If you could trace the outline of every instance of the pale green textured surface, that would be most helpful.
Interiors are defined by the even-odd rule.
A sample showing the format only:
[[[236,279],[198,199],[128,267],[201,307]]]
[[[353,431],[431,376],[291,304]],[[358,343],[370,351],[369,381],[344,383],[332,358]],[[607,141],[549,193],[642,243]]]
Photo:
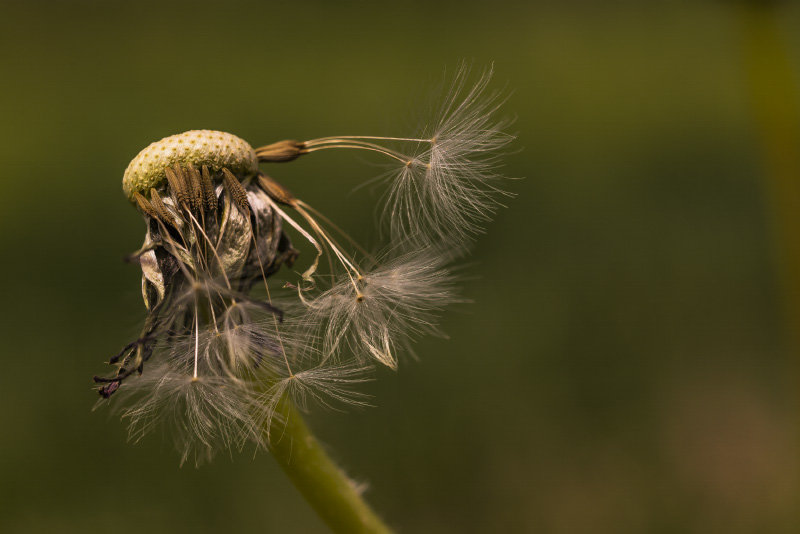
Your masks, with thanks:
[[[123,178],[123,192],[131,200],[135,192],[146,192],[153,187],[157,187],[166,180],[165,169],[176,164],[183,166],[193,165],[197,167],[208,165],[211,170],[217,171],[225,167],[235,174],[251,174],[256,172],[258,163],[254,150],[246,141],[234,135],[224,132],[209,130],[192,130],[167,137],[151,144],[141,151],[128,165]]]

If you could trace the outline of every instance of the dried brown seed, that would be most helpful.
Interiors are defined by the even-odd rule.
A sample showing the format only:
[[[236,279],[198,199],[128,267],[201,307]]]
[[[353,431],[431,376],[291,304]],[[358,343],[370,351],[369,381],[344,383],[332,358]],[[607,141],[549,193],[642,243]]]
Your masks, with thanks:
[[[155,188],[151,188],[150,193],[150,203],[153,209],[158,215],[159,219],[163,222],[177,229],[178,227],[177,223],[172,214],[164,203],[160,195]]]
[[[247,194],[245,190],[234,175],[226,168],[222,168],[223,176],[223,182],[224,186],[238,207],[245,213],[249,213],[250,209],[249,203],[247,199]]]
[[[138,192],[134,192],[133,197],[136,204],[140,211],[141,211],[150,217],[154,219],[159,220],[159,216],[157,212],[153,207],[151,203],[142,195]]]
[[[305,143],[294,140],[285,140],[258,148],[255,152],[260,162],[285,162],[292,161],[304,153],[302,151],[305,147]]]
[[[189,165],[185,170],[186,183],[188,184],[189,199],[191,206],[192,212],[199,212],[203,205],[203,193],[200,175],[198,171],[193,165]]]
[[[165,172],[168,183],[175,199],[180,206],[188,206],[188,195],[186,186],[183,178],[183,174],[180,168],[176,165],[174,169],[170,168],[165,169]]]
[[[209,169],[207,165],[203,165],[201,171],[201,181],[205,211],[215,211],[217,208],[217,198],[215,192],[215,190]]]
[[[267,175],[260,174],[258,178],[260,187],[264,190],[271,199],[281,204],[290,206],[294,206],[296,202],[296,199],[290,191],[282,185]]]

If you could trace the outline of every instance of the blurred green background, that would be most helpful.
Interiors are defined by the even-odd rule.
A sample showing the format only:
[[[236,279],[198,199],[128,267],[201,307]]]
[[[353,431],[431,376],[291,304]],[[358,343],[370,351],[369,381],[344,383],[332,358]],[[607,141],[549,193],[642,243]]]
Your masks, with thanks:
[[[425,339],[417,345],[420,358],[366,386],[376,407],[344,413],[313,410],[309,421],[350,475],[369,484],[368,498],[397,531],[410,533],[471,532],[796,532],[798,485],[796,426],[799,209],[797,85],[800,61],[800,6],[794,2],[749,9],[736,2],[317,3],[313,2],[214,3],[10,2],[0,2],[0,207],[3,291],[0,426],[0,532],[322,532],[326,531],[267,453],[224,456],[199,469],[178,466],[178,456],[160,435],[128,445],[124,425],[106,410],[91,411],[95,398],[90,378],[137,331],[143,316],[138,269],[120,260],[140,245],[145,227],[121,194],[120,179],[129,160],[152,140],[193,128],[230,131],[259,146],[280,139],[345,134],[407,135],[414,127],[420,100],[463,58],[496,68],[495,87],[514,90],[505,110],[517,116],[518,151],[507,159],[516,195],[480,240],[468,267],[465,294],[475,303],[449,312],[442,322],[451,340]],[[354,154],[331,151],[269,171],[360,239],[371,241],[377,191],[351,191],[377,171]]]

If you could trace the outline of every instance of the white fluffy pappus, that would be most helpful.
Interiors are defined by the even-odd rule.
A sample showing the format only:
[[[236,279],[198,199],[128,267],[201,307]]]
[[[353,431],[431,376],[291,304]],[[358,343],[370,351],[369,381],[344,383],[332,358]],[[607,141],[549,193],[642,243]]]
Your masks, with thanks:
[[[159,429],[171,434],[182,463],[192,460],[197,465],[209,460],[219,451],[241,450],[249,443],[259,448],[268,446],[270,428],[278,402],[287,396],[302,408],[306,408],[308,399],[332,409],[340,404],[366,405],[366,397],[351,388],[369,379],[366,368],[355,363],[320,365],[314,353],[314,337],[293,337],[293,332],[299,332],[288,319],[280,328],[250,303],[238,303],[213,324],[201,326],[201,331],[165,339],[157,347],[146,372],[125,382],[112,400],[124,419],[128,421],[130,437],[134,442]]]
[[[300,410],[308,410],[311,402],[329,409],[337,409],[340,405],[353,406],[368,406],[369,396],[354,389],[357,385],[371,380],[371,369],[355,362],[347,364],[319,364],[314,367],[284,375],[280,380],[274,381],[271,385],[260,397],[262,426],[267,429],[267,438],[272,427],[272,418],[276,415],[278,403],[287,398],[291,399]]]
[[[191,369],[174,361],[162,362],[149,366],[148,372],[125,384],[113,402],[122,404],[121,415],[129,424],[129,437],[134,441],[138,441],[147,434],[160,429],[171,436],[180,455],[182,464],[190,459],[199,464],[210,459],[221,450],[241,450],[249,441],[260,447],[265,444],[263,430],[260,426],[262,405],[254,383],[247,380],[239,380],[227,375],[203,373],[194,378]]]
[[[496,117],[505,99],[503,92],[488,90],[493,73],[491,68],[481,72],[474,83],[470,86],[471,72],[467,64],[462,64],[456,73],[451,87],[431,120],[421,128],[417,149],[398,170],[388,172],[381,178],[388,185],[382,217],[393,240],[417,237],[421,243],[439,243],[450,248],[467,249],[474,235],[482,231],[482,225],[490,221],[496,209],[502,206],[501,199],[512,195],[502,189],[502,182],[508,179],[499,171],[504,153],[515,137],[505,131],[514,122],[510,119]]]
[[[365,270],[356,278],[349,274],[339,277],[332,287],[306,302],[305,327],[322,339],[322,352],[325,359],[353,354],[361,361],[373,360],[394,369],[397,365],[396,349],[409,346],[410,341],[422,334],[442,335],[436,325],[438,313],[447,305],[461,301],[456,295],[454,278],[444,265],[447,255],[433,248],[401,253],[393,257],[387,257],[370,270]]]

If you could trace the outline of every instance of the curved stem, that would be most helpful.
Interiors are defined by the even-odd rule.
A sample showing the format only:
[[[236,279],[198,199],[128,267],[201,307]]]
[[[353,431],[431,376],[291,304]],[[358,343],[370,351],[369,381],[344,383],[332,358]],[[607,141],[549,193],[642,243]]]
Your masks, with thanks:
[[[396,152],[379,146],[377,145],[371,146],[371,144],[365,143],[349,142],[351,143],[331,144],[322,144],[303,149],[300,153],[305,154],[315,152],[321,150],[337,148],[359,149],[377,152],[383,154],[404,164],[408,163],[409,158],[398,156]]]
[[[323,142],[338,139],[358,139],[356,140],[365,139],[379,140],[417,142],[422,143],[427,142],[431,142],[431,139],[410,138],[404,137],[371,136],[328,136],[310,140],[305,142],[307,144],[311,143],[315,144],[319,142]]]
[[[275,414],[268,430],[270,439],[270,451],[297,488],[312,507],[333,532],[341,533],[388,534],[392,532],[366,503],[352,482],[346,475],[331,459],[305,423],[300,413],[285,396],[277,405]]]

